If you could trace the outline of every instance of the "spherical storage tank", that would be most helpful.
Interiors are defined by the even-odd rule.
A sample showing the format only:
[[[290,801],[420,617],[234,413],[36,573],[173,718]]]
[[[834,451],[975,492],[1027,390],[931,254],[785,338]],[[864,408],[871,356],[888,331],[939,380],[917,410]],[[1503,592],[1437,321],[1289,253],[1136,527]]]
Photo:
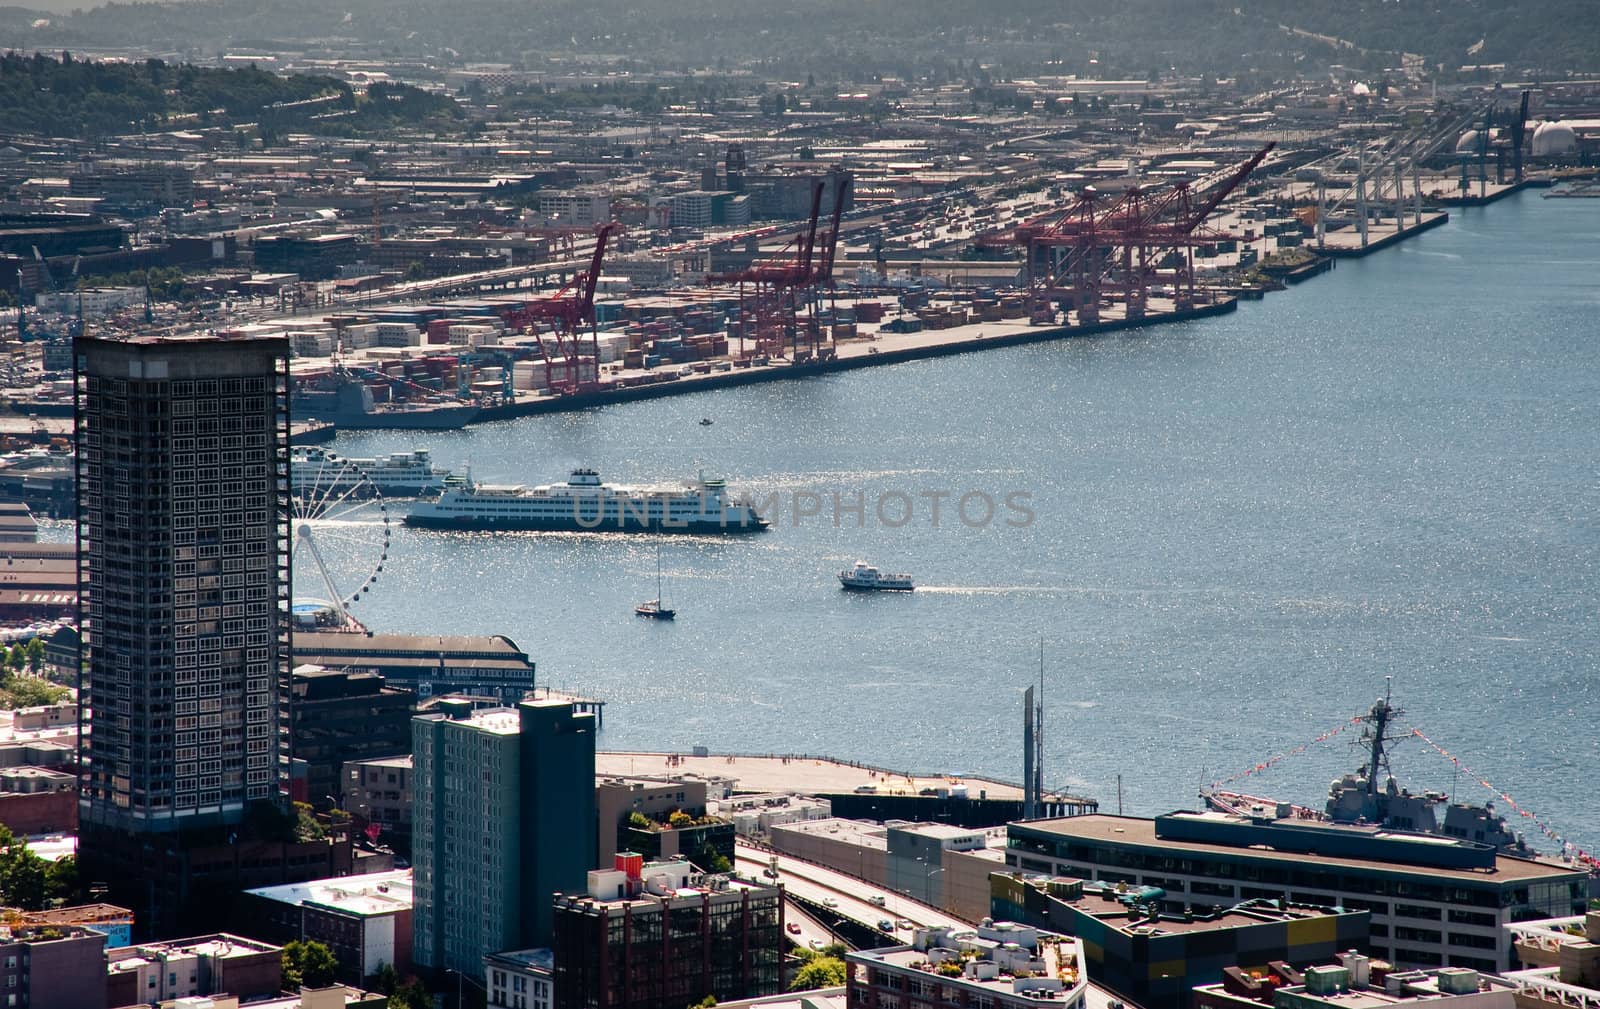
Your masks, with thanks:
[[[1461,135],[1455,147],[1455,153],[1460,154],[1476,153],[1483,132],[1479,130],[1468,130]]]
[[[1556,157],[1569,154],[1576,150],[1577,138],[1573,128],[1558,122],[1548,122],[1540,125],[1533,133],[1531,144],[1531,152],[1534,157]]]

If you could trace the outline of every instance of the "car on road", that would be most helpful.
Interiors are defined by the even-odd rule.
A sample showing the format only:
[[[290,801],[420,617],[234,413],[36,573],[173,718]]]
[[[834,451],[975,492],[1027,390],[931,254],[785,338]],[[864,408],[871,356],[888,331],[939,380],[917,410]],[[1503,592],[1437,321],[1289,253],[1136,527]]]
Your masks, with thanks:
[[[778,873],[772,868],[763,869],[762,875],[767,878],[772,879],[777,879]]]
[[[888,933],[893,933],[895,929],[895,924],[892,920],[884,919],[877,922],[877,928],[881,931]]]
[[[839,905],[838,899],[831,897],[825,897],[822,901],[823,906],[830,908],[837,908]]]
[[[811,939],[808,944],[810,949],[817,951],[821,951],[827,945],[820,939]]]
[[[905,930],[914,930],[915,926],[911,921],[904,919],[899,919],[895,924],[898,929]]]
[[[801,930],[799,923],[791,921],[786,924],[786,930],[791,934],[800,934]]]

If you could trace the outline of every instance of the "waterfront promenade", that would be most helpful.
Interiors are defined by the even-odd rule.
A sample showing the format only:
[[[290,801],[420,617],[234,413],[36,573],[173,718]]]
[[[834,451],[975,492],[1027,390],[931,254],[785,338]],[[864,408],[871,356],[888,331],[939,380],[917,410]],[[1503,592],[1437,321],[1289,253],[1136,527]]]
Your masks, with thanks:
[[[908,773],[825,757],[808,755],[689,754],[657,752],[597,752],[596,771],[601,776],[655,776],[692,774],[705,778],[736,778],[739,792],[847,793],[872,787],[880,794],[917,794],[926,789],[948,789],[954,785],[965,784],[971,797],[1020,801],[1021,787],[982,777]]]

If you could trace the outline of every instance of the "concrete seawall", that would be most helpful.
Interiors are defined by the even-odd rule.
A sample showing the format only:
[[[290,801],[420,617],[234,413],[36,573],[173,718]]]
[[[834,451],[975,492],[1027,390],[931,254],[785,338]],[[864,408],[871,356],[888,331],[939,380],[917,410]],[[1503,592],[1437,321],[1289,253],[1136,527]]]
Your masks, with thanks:
[[[558,397],[544,397],[485,409],[473,423],[574,410],[739,386],[800,378],[1019,345],[1090,336],[1223,315],[1236,310],[1237,300],[1230,297],[1213,304],[1180,311],[1166,312],[1135,320],[1110,320],[1087,326],[1030,327],[996,332],[992,326],[986,336],[981,325],[962,327],[976,331],[973,337],[918,345],[884,348],[875,353],[854,353],[826,361],[773,365],[695,375],[673,381]]]

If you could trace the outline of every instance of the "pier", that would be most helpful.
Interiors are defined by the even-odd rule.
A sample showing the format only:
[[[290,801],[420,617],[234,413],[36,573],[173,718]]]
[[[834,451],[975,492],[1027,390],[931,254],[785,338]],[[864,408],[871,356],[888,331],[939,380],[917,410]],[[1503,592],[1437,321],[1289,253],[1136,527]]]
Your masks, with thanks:
[[[819,755],[713,753],[697,747],[689,753],[640,751],[604,751],[596,753],[596,773],[601,776],[695,777],[702,779],[733,779],[736,791],[790,793],[832,797],[837,815],[878,819],[902,818],[951,819],[949,811],[933,809],[938,803],[969,803],[992,810],[1016,807],[1003,818],[1019,819],[1023,793],[1021,785],[986,776],[898,771],[869,764]],[[1079,815],[1096,811],[1099,805],[1093,798],[1054,792],[1043,797],[1045,816]],[[881,807],[890,807],[888,816]]]
[[[473,424],[538,414],[565,412],[612,404],[908,362],[994,348],[1093,336],[1222,315],[1236,310],[1237,300],[1229,295],[1213,303],[1187,309],[1157,308],[1141,318],[1127,319],[1108,311],[1097,324],[1034,325],[1023,319],[971,323],[946,329],[898,334],[881,333],[872,338],[837,343],[833,358],[796,363],[782,360],[721,371],[693,372],[647,385],[613,387],[575,394],[518,396],[515,401],[483,409]]]

